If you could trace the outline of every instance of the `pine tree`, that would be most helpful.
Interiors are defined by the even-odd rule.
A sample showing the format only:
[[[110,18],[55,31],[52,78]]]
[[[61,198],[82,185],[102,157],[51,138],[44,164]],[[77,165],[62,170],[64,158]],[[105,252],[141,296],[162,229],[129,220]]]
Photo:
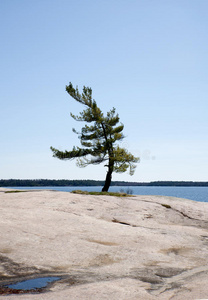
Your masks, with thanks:
[[[135,163],[139,162],[139,158],[135,157],[125,149],[118,146],[117,142],[123,141],[124,137],[123,132],[124,125],[119,122],[119,117],[114,107],[105,116],[97,105],[96,101],[92,97],[92,89],[84,86],[82,94],[80,94],[76,86],[76,90],[70,82],[66,89],[69,95],[77,101],[86,106],[86,109],[81,112],[78,116],[70,113],[71,117],[77,121],[83,121],[91,124],[89,125],[85,125],[81,130],[81,132],[77,132],[74,128],[72,129],[79,137],[82,147],[75,147],[75,145],[71,151],[61,151],[52,147],[53,156],[62,160],[68,160],[77,158],[77,165],[80,167],[85,167],[90,164],[99,164],[103,162],[106,162],[105,166],[108,168],[104,186],[102,191],[108,191],[110,186],[113,172],[120,173],[126,172],[129,167],[129,174],[133,175],[136,167]]]

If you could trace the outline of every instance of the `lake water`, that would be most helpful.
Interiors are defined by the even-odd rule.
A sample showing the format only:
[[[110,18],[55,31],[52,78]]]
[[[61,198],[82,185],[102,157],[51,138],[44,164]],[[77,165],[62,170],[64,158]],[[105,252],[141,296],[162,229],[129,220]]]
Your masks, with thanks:
[[[140,186],[114,186],[110,187],[109,192],[119,192],[122,190],[126,193],[129,189],[134,195],[153,195],[170,196],[189,199],[192,200],[202,202],[208,202],[208,187],[166,187]],[[31,189],[52,190],[70,192],[74,190],[97,191],[101,191],[103,187],[99,186],[82,186],[78,187],[78,186],[74,187],[70,186],[51,186],[47,187],[12,187],[10,188],[19,190],[26,189]]]

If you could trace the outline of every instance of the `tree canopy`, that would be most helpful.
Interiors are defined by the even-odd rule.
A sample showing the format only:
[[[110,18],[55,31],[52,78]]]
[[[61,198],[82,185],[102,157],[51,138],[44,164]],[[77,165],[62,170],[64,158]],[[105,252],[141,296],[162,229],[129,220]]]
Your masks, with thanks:
[[[64,160],[77,159],[77,165],[80,167],[85,167],[90,164],[99,164],[103,162],[106,162],[105,166],[108,168],[105,183],[102,191],[108,191],[110,186],[113,172],[120,173],[126,172],[129,168],[129,174],[133,175],[136,167],[136,163],[139,162],[139,158],[135,157],[124,148],[119,147],[117,143],[123,140],[124,136],[122,132],[124,128],[123,124],[119,122],[119,116],[116,112],[115,108],[112,108],[105,116],[101,110],[97,105],[96,101],[92,97],[92,89],[84,86],[82,94],[79,93],[78,87],[74,88],[71,82],[66,86],[66,90],[70,96],[80,103],[84,105],[86,108],[76,116],[70,112],[71,117],[77,121],[83,121],[87,123],[81,130],[81,132],[77,132],[74,128],[72,129],[74,133],[78,134],[82,147],[74,146],[71,151],[61,151],[53,147],[51,147],[54,157]]]

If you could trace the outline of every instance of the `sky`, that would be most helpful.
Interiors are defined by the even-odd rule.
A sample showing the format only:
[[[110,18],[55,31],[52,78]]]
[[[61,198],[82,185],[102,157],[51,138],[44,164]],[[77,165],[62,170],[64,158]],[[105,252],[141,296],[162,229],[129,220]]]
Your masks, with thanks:
[[[76,166],[76,161],[62,161],[52,157],[50,146],[63,150],[71,150],[73,146],[80,146],[80,142],[76,134],[72,132],[72,128],[80,129],[84,125],[70,117],[70,112],[76,115],[85,108],[68,95],[64,88],[71,82],[82,91],[84,85],[92,88],[94,98],[101,109],[106,112],[115,107],[124,126],[125,137],[120,146],[127,148],[131,153],[141,158],[133,177],[126,173],[113,175],[113,180],[136,182],[162,181],[208,181],[208,97],[208,0],[60,0],[0,0],[0,54],[1,58],[0,75],[0,179],[84,179],[105,180],[107,168],[102,165],[80,168]]]

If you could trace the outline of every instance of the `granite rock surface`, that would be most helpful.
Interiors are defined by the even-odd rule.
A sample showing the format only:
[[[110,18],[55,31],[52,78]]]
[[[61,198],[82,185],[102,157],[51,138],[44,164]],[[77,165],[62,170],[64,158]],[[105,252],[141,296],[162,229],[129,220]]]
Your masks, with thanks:
[[[95,196],[74,194],[66,192],[48,191],[28,191],[12,193],[6,193],[7,189],[0,188],[0,286],[26,279],[47,276],[61,276],[60,280],[44,289],[40,293],[2,296],[6,299],[71,299],[90,299],[132,300],[145,299],[149,300],[158,299],[164,300],[199,299],[208,299],[208,203],[196,202],[189,200],[171,197],[157,196],[137,196],[129,197]]]

